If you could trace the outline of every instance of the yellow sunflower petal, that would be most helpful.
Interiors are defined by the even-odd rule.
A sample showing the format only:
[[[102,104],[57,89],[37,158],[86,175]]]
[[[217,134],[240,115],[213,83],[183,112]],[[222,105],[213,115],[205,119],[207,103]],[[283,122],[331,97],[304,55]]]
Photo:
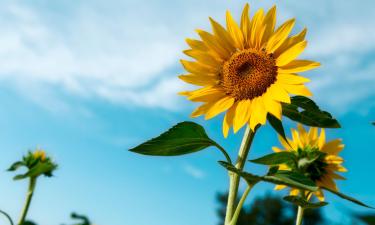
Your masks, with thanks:
[[[201,63],[184,60],[180,60],[182,64],[185,69],[186,70],[191,73],[204,74],[216,74],[218,70],[218,68],[216,68],[201,64]]]
[[[272,150],[275,152],[282,152],[283,150],[277,147],[272,147]]]
[[[284,139],[284,138],[279,135],[278,134],[278,138],[282,146],[287,150],[292,150],[292,146],[288,145],[291,144],[291,141],[287,141],[290,143],[288,144]]]
[[[303,124],[298,124],[297,127],[299,134],[300,139],[302,146],[306,146],[308,143],[308,135],[306,130],[305,129],[302,125]]]
[[[303,52],[307,45],[307,41],[302,41],[298,43],[281,53],[279,57],[277,57],[276,61],[276,65],[280,67],[286,65],[295,59]]]
[[[200,63],[203,65],[209,66],[210,67],[219,68],[222,64],[222,62],[217,60],[217,59],[207,52],[204,52],[192,49],[187,50],[183,51],[185,54],[195,59]]]
[[[242,32],[240,28],[231,15],[229,11],[226,12],[226,17],[227,29],[234,42],[236,47],[241,50],[244,49],[244,38]]]
[[[322,127],[321,131],[318,141],[318,146],[320,150],[322,149],[325,143],[325,131]]]
[[[303,85],[295,85],[283,84],[283,88],[289,93],[297,95],[308,96],[306,97],[312,96],[312,93]]]
[[[259,9],[255,14],[253,18],[252,19],[251,24],[250,45],[255,48],[260,49],[260,45],[263,35],[265,28],[263,25],[264,16],[264,12],[263,9]]]
[[[317,146],[318,138],[318,128],[316,127],[311,127],[308,134],[308,142],[309,140],[308,144],[311,146]]]
[[[220,87],[212,86],[208,86],[194,91],[190,91],[188,94],[188,99],[192,101],[203,102],[215,101],[216,100],[221,98],[225,96],[225,92],[224,94]]]
[[[320,201],[324,201],[325,199],[324,194],[322,190],[319,190],[315,192],[314,193],[318,199]]]
[[[339,180],[346,180],[346,178],[338,174],[334,173],[331,174],[332,178]]]
[[[281,73],[295,73],[304,72],[310,70],[311,70],[320,66],[320,63],[312,61],[306,60],[295,60],[283,66],[278,68],[278,72]]]
[[[301,192],[297,189],[293,189],[295,188],[291,189],[290,194],[291,196],[295,196],[299,195],[299,192]]]
[[[235,47],[233,39],[231,37],[227,31],[218,23],[213,19],[211,17],[209,18],[213,29],[214,35],[215,35],[217,39],[228,52],[231,53],[235,51]]]
[[[321,151],[322,151],[329,154],[336,155],[344,148],[344,146],[341,141],[340,139],[336,139],[326,143],[322,146]]]
[[[288,94],[279,84],[276,83],[272,85],[267,90],[274,100],[286,103],[291,103],[290,98],[290,96]]]
[[[307,78],[303,77],[296,74],[278,74],[277,76],[277,80],[283,83],[288,84],[301,84],[311,81]]]
[[[249,47],[250,39],[251,29],[250,25],[249,10],[250,7],[249,4],[246,4],[244,8],[242,13],[240,26],[243,34],[244,40],[245,48]]]
[[[325,161],[329,164],[339,164],[343,163],[344,160],[342,160],[344,159],[336,155],[328,155],[325,157]]]
[[[292,133],[293,142],[296,144],[297,144],[298,147],[302,148],[304,147],[300,139],[300,136],[297,130],[293,129],[291,129]]]
[[[292,20],[289,20],[279,27],[273,35],[272,35],[267,43],[266,48],[267,52],[271,52],[272,53],[281,45],[282,45],[285,40],[288,36],[292,29],[295,23],[295,19],[290,19]]]
[[[298,34],[294,36],[287,38],[281,46],[276,50],[275,49],[274,56],[277,58],[282,53],[294,45],[304,40],[307,32],[307,29],[305,28]]]
[[[288,171],[291,169],[287,166],[288,165],[282,164],[280,165],[279,166],[279,170]]]
[[[225,138],[228,136],[229,130],[233,123],[234,118],[237,106],[237,102],[236,102],[231,106],[233,107],[229,108],[223,120],[223,134]]]
[[[207,112],[205,118],[206,120],[210,119],[215,116],[225,111],[230,108],[233,104],[234,102],[234,98],[227,96],[217,101]]]
[[[251,114],[249,124],[251,129],[254,130],[257,125],[260,124],[265,124],[266,120],[266,116],[267,114],[264,108],[263,100],[262,97],[257,97],[259,98],[255,98],[252,102],[252,110],[253,112]]]
[[[327,176],[324,176],[319,180],[322,186],[325,187],[326,187],[333,190],[337,190],[337,187],[333,179]]]
[[[192,112],[191,117],[197,117],[202,115],[206,113],[213,104],[215,104],[215,102],[209,102],[204,104],[203,104],[197,108]]]
[[[287,188],[287,186],[285,185],[276,185],[274,189],[275,190],[281,190]]]
[[[209,49],[205,44],[204,42],[197,40],[187,38],[186,41],[187,43],[192,49],[201,51],[205,52],[209,50]]]
[[[229,52],[223,47],[222,47],[218,41],[215,36],[205,31],[201,30],[197,30],[197,32],[207,47],[208,47],[214,52],[222,59],[225,60],[229,58],[230,56],[230,52]]]
[[[264,104],[266,111],[270,113],[280,120],[281,120],[282,114],[282,107],[280,103],[273,100],[269,93],[266,93],[264,97],[265,104],[264,102]]]
[[[180,75],[179,78],[184,81],[188,83],[200,86],[213,86],[219,83],[218,79],[214,76],[203,75],[191,74],[187,74],[185,75]]]
[[[262,47],[263,45],[263,44],[267,42],[273,33],[275,28],[276,20],[276,6],[273,6],[268,12],[265,17],[264,22],[265,29],[264,32],[261,44]]]
[[[234,132],[235,133],[245,125],[249,120],[251,114],[252,108],[252,101],[250,100],[242,100],[244,101],[239,101],[237,107],[235,114],[234,120],[234,124],[233,128]]]

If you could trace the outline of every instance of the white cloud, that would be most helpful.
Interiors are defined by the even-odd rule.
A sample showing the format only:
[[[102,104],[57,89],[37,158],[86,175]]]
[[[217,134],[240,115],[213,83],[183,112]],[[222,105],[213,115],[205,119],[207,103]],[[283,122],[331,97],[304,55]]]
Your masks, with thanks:
[[[205,172],[198,168],[190,164],[186,164],[183,166],[183,170],[189,175],[194,178],[198,179],[202,179],[206,177],[206,176]]]
[[[164,1],[152,1],[144,2],[129,0],[103,4],[99,1],[82,2],[72,5],[59,3],[57,11],[43,5],[14,2],[0,2],[0,82],[9,82],[16,85],[31,83],[44,89],[43,93],[22,85],[24,93],[38,103],[43,104],[45,96],[57,96],[44,101],[49,102],[55,99],[60,108],[67,105],[54,93],[56,86],[68,93],[83,98],[99,98],[118,104],[158,107],[173,110],[180,108],[176,93],[185,86],[175,78],[180,69],[178,61],[182,50],[185,46],[183,42],[185,36],[194,36],[193,29],[199,27],[207,28],[209,24],[206,19],[210,15],[222,22],[225,9],[229,7],[238,16],[243,3],[233,6],[227,1],[212,1],[172,2],[166,7]],[[298,26],[307,26],[309,30],[308,39],[310,44],[305,56],[323,63],[323,67],[314,75],[311,86],[318,100],[344,111],[352,104],[375,95],[371,88],[375,85],[374,67],[366,65],[366,59],[375,57],[375,37],[375,9],[373,1],[365,1],[360,4],[356,1],[350,0],[344,2],[336,0],[332,1],[304,2],[295,0],[288,2],[277,2],[279,10],[279,19],[294,16],[298,18]],[[275,2],[270,0],[251,8],[268,7]],[[349,93],[343,90],[358,90]]]
[[[0,80],[16,83],[36,82],[45,88],[44,92],[54,92],[53,88],[57,85],[62,87],[67,91],[82,97],[100,97],[113,102],[167,108],[172,109],[176,105],[177,87],[182,86],[168,69],[176,67],[175,63],[181,48],[174,38],[173,32],[162,24],[135,24],[127,18],[118,26],[111,27],[105,20],[105,15],[101,15],[89,8],[84,7],[70,19],[61,25],[48,23],[45,12],[34,8],[13,3],[3,4],[0,10],[2,16],[0,24],[0,61]],[[33,92],[33,99],[39,99],[38,92]],[[129,28],[122,30],[121,25]],[[23,90],[29,93],[34,90]],[[53,25],[61,26],[56,29]],[[66,30],[58,31],[59,28],[64,29]]]

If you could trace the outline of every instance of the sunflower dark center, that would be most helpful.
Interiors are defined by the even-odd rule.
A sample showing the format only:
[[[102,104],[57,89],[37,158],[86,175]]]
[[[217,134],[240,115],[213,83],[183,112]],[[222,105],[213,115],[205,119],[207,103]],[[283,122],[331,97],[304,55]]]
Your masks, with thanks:
[[[266,91],[276,80],[277,72],[277,68],[275,60],[272,55],[264,53],[265,52],[252,49],[248,49],[236,53],[227,61],[224,64],[222,72],[221,84],[229,95],[233,97],[237,100],[251,99],[263,95]]]

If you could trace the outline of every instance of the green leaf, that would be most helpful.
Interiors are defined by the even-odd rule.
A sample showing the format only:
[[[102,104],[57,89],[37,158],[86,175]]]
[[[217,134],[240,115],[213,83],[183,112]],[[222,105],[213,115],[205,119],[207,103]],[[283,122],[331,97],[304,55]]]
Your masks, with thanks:
[[[302,174],[290,171],[279,171],[273,175],[267,175],[262,178],[262,180],[273,183],[278,184],[280,184],[295,188],[308,190],[314,192],[318,190],[318,188],[312,180]]]
[[[298,206],[300,206],[305,209],[309,208],[311,208],[309,209],[322,207],[328,205],[328,203],[326,202],[319,202],[313,203],[306,200],[299,196],[287,196],[283,198],[284,200],[289,202]]]
[[[296,158],[295,154],[291,152],[284,151],[282,152],[272,153],[257,159],[249,160],[250,161],[257,164],[268,165],[272,166],[273,165],[278,165],[288,163],[296,160]]]
[[[288,142],[283,125],[281,120],[280,120],[273,115],[269,113],[267,115],[267,120],[268,120],[270,124],[277,133],[288,143]]]
[[[21,161],[18,161],[14,163],[6,170],[10,172],[15,171],[19,168],[26,165],[25,164],[25,163]]]
[[[203,127],[193,122],[183,122],[177,124],[166,132],[157,137],[150,140],[136,147],[129,150],[140,154],[156,156],[176,156],[180,155],[187,154],[199,151],[211,146],[218,146],[215,142],[208,137]]]
[[[292,96],[290,104],[283,103],[282,107],[282,111],[283,115],[297,122],[299,122],[308,126],[327,128],[340,128],[340,125],[337,120],[333,118],[331,114],[327,112],[320,109],[315,102],[308,98],[303,96]]]
[[[324,187],[321,187],[324,189],[340,197],[341,198],[345,199],[361,206],[373,209],[375,209],[375,208],[368,205],[352,197],[346,195],[337,191]]]
[[[318,190],[318,187],[316,187],[315,183],[308,178],[301,174],[292,172],[290,171],[279,171],[272,175],[270,175],[260,176],[238,170],[235,166],[226,162],[220,161],[219,163],[228,170],[232,172],[236,173],[243,178],[249,183],[256,183],[260,181],[263,181],[276,184],[280,184],[285,185],[296,188],[301,189],[312,191],[314,192]]]

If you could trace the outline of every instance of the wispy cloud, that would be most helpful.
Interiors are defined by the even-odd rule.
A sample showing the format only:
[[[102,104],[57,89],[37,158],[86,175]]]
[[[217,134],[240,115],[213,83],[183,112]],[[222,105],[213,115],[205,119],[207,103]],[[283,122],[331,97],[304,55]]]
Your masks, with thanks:
[[[184,166],[183,164],[183,169],[185,173],[196,179],[202,179],[206,177],[206,176],[205,172],[195,166],[194,166],[190,164],[185,164]]]

